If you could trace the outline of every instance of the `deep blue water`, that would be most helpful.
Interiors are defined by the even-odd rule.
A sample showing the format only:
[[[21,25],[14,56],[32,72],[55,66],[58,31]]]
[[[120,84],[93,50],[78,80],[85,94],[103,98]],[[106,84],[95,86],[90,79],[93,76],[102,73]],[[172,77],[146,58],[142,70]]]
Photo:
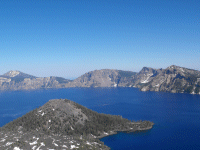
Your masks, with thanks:
[[[180,94],[157,92],[142,92],[134,88],[69,88],[67,89],[51,89],[47,90],[25,91],[1,92],[0,95],[0,126],[2,126],[9,122],[42,105],[51,99],[60,98],[65,98],[70,99],[76,102],[100,113],[112,114],[117,115],[121,115],[125,118],[132,120],[149,120],[155,123],[154,127],[150,131],[131,133],[123,133],[121,132],[115,135],[109,136],[101,139],[105,144],[115,150],[138,149],[142,150],[147,149],[177,150],[200,149],[200,95]]]

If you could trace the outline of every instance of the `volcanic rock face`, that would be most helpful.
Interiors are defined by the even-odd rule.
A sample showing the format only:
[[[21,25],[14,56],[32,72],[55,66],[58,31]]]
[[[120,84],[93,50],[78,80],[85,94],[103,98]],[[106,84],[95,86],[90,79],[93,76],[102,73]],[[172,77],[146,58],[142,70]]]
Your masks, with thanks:
[[[64,85],[72,80],[65,79],[61,77],[37,77],[23,73],[19,71],[10,71],[4,74],[5,75],[0,76],[0,90],[28,90],[33,89],[50,88],[62,88],[66,86]]]
[[[200,81],[199,83],[200,76],[200,72],[198,71],[185,68],[176,66],[173,65],[163,70],[158,74],[149,82],[143,85],[141,88],[142,91],[148,91],[146,90],[155,91],[160,91],[176,93],[183,93],[200,94]]]
[[[149,82],[154,79],[154,77],[158,75],[162,70],[163,69],[155,69],[148,67],[143,67],[141,71],[137,74],[135,79],[134,86],[139,87],[139,88],[144,84]]]
[[[32,89],[53,88],[57,88],[78,87],[115,87],[120,86],[122,87],[129,86],[132,82],[136,74],[136,73],[129,71],[125,71],[108,69],[105,69],[101,70],[97,70],[86,73],[78,78],[72,81],[72,80],[65,79],[61,77],[43,77],[45,78],[40,77],[40,78],[26,74],[23,73],[18,71],[10,71],[4,75],[0,76],[0,90],[27,90]]]
[[[116,86],[117,78],[117,76],[118,74],[116,70],[103,69],[105,70],[97,70],[89,72],[74,80],[73,84],[76,86],[81,87],[111,87]]]
[[[113,134],[115,134],[119,131],[123,131],[132,132],[140,130],[147,130],[152,128],[153,123],[148,121],[132,122],[119,116],[108,115],[104,114],[100,114],[91,110],[72,101],[65,99],[58,99],[54,100],[51,100],[41,107],[32,111],[21,117],[5,125],[4,127],[0,128],[0,149],[65,149],[105,149],[110,149],[102,143],[99,138]]]
[[[70,80],[59,77],[48,77],[40,78],[30,75],[17,71],[10,71],[4,75],[0,76],[0,90],[27,90],[32,89],[53,88],[57,88],[80,87],[135,87],[140,88],[141,91],[160,91],[178,93],[183,93],[200,94],[200,71],[184,68],[173,65],[165,69],[155,69],[147,67],[143,67],[141,71],[138,73],[127,71],[108,69],[97,70],[86,73],[74,80]]]
[[[100,70],[97,70],[89,72],[76,79],[72,82],[73,85],[79,87],[110,87],[125,86],[130,83],[132,79],[134,79],[136,73],[127,71],[116,70],[108,69],[104,69]]]

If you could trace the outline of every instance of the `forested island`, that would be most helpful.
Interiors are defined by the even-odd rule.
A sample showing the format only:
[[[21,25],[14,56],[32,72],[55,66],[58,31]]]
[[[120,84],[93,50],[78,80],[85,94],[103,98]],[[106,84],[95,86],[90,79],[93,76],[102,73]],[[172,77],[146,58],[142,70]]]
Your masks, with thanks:
[[[105,145],[99,139],[103,137],[115,134],[119,131],[132,132],[151,129],[153,127],[153,123],[149,121],[137,121],[137,122],[126,119],[121,116],[98,113],[70,100],[64,99],[54,99],[56,100],[51,100],[42,106],[7,124],[0,129],[0,149],[17,149],[15,150],[24,149],[78,149],[101,149],[105,150],[110,148]]]

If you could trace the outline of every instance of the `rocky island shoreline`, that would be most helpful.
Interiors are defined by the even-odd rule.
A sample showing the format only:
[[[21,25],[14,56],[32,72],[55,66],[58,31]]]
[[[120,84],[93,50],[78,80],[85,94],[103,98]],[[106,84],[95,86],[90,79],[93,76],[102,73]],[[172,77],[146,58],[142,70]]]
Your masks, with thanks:
[[[91,149],[99,149],[106,150],[111,149],[105,145],[99,139],[110,135],[117,134],[117,132],[133,132],[137,131],[148,130],[153,127],[154,123],[147,121],[142,121],[134,122],[124,118],[121,116],[102,114],[100,114],[74,102],[70,100],[64,99],[54,99],[56,100],[51,100],[42,106],[9,123],[4,126],[0,129],[0,149],[4,149],[13,150],[30,149],[37,150],[41,149],[45,150],[50,149]]]

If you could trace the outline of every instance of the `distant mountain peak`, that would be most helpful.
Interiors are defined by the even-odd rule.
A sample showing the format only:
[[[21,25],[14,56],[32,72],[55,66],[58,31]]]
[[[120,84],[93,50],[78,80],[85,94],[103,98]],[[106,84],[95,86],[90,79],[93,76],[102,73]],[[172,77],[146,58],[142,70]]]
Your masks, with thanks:
[[[148,67],[143,67],[141,71],[150,71],[148,70],[153,68]]]
[[[172,65],[167,68],[165,69],[168,70],[173,71],[171,70],[175,71],[182,72],[182,73],[186,71],[186,72],[190,70],[191,69],[187,69],[187,68],[174,65]]]
[[[136,87],[143,91],[149,91],[147,90],[156,91],[161,91],[177,93],[191,93],[200,94],[200,71],[174,65],[171,65],[165,69],[159,68],[161,69],[156,69],[149,67],[143,67],[141,71],[137,73],[136,72],[119,70],[111,69],[106,69],[96,70],[88,72],[73,80],[69,80],[62,77],[51,76],[49,77],[42,77],[38,78],[34,76],[21,72],[17,70],[12,70],[8,72],[3,75],[0,75],[0,90],[22,90],[52,88],[57,88],[80,87]]]
[[[13,77],[11,78],[16,77],[20,77],[29,78],[36,77],[28,74],[26,74],[17,70],[11,70],[6,73],[2,75],[8,77]]]
[[[168,69],[171,68],[172,69],[183,68],[185,67],[175,66],[177,65],[172,65],[168,67]]]
[[[20,74],[20,71],[16,70],[10,70],[10,71],[4,74],[4,76],[14,77]]]

